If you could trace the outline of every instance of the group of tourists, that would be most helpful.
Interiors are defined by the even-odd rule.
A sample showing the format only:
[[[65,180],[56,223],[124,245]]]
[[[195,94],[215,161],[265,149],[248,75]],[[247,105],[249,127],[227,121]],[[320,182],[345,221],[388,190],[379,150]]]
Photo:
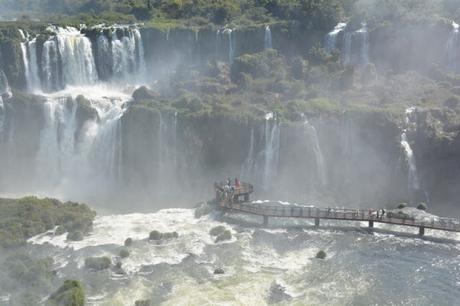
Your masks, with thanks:
[[[229,177],[223,186],[223,187],[219,184],[215,184],[217,194],[216,195],[218,199],[222,200],[226,200],[232,202],[235,200],[236,195],[235,191],[237,191],[241,188],[241,184],[238,178],[235,178],[232,185],[232,181]]]

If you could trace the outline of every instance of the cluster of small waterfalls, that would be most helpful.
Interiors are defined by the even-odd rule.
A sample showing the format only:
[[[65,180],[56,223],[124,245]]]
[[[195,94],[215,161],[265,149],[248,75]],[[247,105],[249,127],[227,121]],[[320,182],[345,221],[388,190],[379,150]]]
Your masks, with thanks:
[[[369,62],[369,36],[366,23],[362,23],[362,27],[355,31],[349,30],[347,23],[341,23],[343,22],[337,24],[333,30],[326,35],[325,42],[325,48],[327,52],[332,52],[340,48],[342,62],[346,65],[356,64],[359,65],[367,65]],[[338,39],[339,35],[343,36],[343,41],[339,48]]]

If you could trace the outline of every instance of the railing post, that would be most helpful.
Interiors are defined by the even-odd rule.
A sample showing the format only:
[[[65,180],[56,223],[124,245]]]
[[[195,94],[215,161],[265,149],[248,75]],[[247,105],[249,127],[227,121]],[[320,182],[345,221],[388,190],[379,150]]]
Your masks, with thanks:
[[[317,217],[315,219],[315,228],[319,228],[320,224],[320,219],[321,218]]]
[[[263,218],[263,224],[264,226],[268,226],[269,218],[269,217],[264,215]]]
[[[420,237],[424,236],[425,232],[425,228],[422,226],[420,226],[419,229],[419,236],[422,236]]]

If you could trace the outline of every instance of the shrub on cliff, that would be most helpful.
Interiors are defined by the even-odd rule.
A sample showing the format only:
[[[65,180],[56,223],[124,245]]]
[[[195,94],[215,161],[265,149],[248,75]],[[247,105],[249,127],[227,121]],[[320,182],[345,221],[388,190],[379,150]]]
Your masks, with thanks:
[[[111,264],[111,262],[110,258],[106,257],[87,257],[84,262],[85,268],[98,271],[103,270],[110,268]]]
[[[3,269],[7,272],[9,277],[17,281],[24,286],[29,286],[42,288],[42,287],[46,288],[51,285],[51,281],[54,275],[52,271],[53,266],[53,262],[52,258],[35,259],[23,254],[19,254],[7,258],[2,265]]]
[[[48,301],[51,305],[56,306],[85,306],[85,295],[84,290],[80,282],[76,280],[66,280],[60,288],[54,293],[49,297]]]
[[[399,209],[403,209],[407,207],[407,203],[401,203],[397,205],[398,210]]]

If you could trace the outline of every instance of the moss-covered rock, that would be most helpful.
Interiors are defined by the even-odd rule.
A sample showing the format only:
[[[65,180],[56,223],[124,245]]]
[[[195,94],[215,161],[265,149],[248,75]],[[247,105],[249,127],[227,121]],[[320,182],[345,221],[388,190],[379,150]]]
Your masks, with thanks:
[[[98,271],[108,269],[111,267],[111,262],[110,258],[106,257],[90,257],[85,259],[85,268]]]
[[[156,241],[165,239],[169,239],[178,238],[179,236],[177,232],[168,232],[162,233],[158,231],[154,230],[149,235],[149,240],[156,240]]]
[[[226,231],[226,227],[221,225],[218,226],[214,227],[209,231],[209,234],[212,236],[218,236]]]
[[[119,255],[121,258],[125,258],[129,257],[130,253],[127,249],[121,249],[119,253]]]
[[[218,235],[215,239],[216,244],[217,243],[223,241],[231,240],[232,239],[232,235],[230,231],[228,230],[224,230],[223,232]]]
[[[137,89],[134,92],[132,96],[133,97],[135,101],[155,100],[159,98],[160,98],[160,94],[154,91],[149,89],[145,86],[142,86]]]
[[[52,229],[56,226],[59,226],[61,232],[69,232],[69,239],[79,239],[91,230],[96,213],[90,209],[87,205],[78,203],[68,202],[63,203],[54,199],[39,199],[35,197],[26,197],[19,199],[0,199],[0,246],[9,246],[24,243],[26,239]]]
[[[66,280],[60,288],[54,293],[49,297],[48,301],[50,305],[55,306],[85,306],[85,295],[84,290],[80,282],[76,280]]]

